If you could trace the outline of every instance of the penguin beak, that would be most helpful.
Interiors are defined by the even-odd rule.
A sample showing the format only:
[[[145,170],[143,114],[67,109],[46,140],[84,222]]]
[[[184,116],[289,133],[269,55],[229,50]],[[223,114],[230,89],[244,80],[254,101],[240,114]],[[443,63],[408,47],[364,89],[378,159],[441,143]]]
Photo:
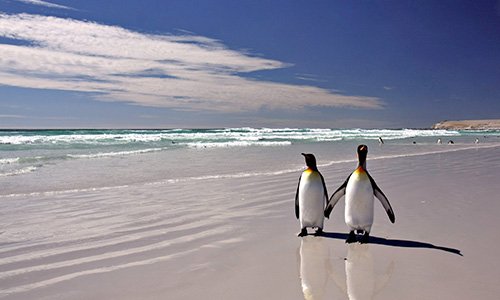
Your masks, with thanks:
[[[301,156],[302,154],[305,158],[306,154],[305,153],[301,153]]]

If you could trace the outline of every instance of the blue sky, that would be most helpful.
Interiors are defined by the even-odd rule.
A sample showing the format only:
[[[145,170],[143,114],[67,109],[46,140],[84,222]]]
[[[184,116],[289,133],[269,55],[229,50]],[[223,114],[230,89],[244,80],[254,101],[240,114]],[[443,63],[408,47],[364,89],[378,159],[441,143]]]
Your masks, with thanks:
[[[326,127],[335,128],[358,127],[427,127],[440,120],[500,118],[500,3],[496,1],[321,1],[248,1],[220,0],[208,1],[110,0],[102,1],[50,0],[0,0],[0,128],[92,128],[97,127],[160,128],[183,127]]]

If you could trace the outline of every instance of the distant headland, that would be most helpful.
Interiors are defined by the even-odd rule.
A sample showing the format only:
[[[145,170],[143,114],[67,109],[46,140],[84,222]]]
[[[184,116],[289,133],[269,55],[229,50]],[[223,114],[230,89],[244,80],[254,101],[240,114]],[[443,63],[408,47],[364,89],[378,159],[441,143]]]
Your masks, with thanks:
[[[469,129],[474,130],[491,129],[500,130],[500,119],[493,119],[489,120],[465,120],[447,121],[447,120],[439,122],[433,125],[431,129],[449,129],[464,130]]]

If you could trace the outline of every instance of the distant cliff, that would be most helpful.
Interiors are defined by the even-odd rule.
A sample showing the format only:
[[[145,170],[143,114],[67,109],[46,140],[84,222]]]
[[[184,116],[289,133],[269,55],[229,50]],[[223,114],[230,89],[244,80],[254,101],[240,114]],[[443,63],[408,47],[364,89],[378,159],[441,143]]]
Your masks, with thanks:
[[[459,130],[468,129],[496,129],[500,130],[500,119],[493,119],[491,120],[466,120],[448,121],[444,121],[437,123],[432,126],[432,129],[455,129]]]

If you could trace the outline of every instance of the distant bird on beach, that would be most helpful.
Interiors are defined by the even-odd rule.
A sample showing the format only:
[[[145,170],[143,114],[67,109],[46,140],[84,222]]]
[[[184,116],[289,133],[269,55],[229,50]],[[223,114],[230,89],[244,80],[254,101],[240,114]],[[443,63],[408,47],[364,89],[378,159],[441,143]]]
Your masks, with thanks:
[[[328,194],[324,179],[320,172],[318,171],[315,156],[312,154],[301,153],[305,158],[307,169],[303,171],[299,179],[295,199],[295,213],[300,222],[301,232],[297,235],[300,237],[308,235],[307,228],[316,228],[316,235],[320,235],[323,233],[324,215],[324,211],[325,205],[328,200]]]
[[[440,137],[439,139],[438,137],[437,144],[442,144],[442,141]]]
[[[448,143],[449,144],[454,144],[453,140],[449,140]]]
[[[379,136],[378,141],[379,139],[379,144],[384,144],[384,142],[381,136],[380,138]]]
[[[477,137],[475,140],[475,144],[479,144],[479,139]]]
[[[392,208],[387,198],[367,171],[366,166],[366,161],[368,150],[367,145],[359,145],[357,149],[358,159],[358,167],[350,174],[346,180],[333,194],[330,198],[324,213],[325,217],[329,217],[330,214],[337,202],[345,195],[345,221],[350,230],[346,243],[351,243],[357,241],[356,233],[363,233],[360,243],[367,243],[374,218],[374,196],[378,198],[387,213],[390,220],[393,224],[395,221],[395,216]]]

